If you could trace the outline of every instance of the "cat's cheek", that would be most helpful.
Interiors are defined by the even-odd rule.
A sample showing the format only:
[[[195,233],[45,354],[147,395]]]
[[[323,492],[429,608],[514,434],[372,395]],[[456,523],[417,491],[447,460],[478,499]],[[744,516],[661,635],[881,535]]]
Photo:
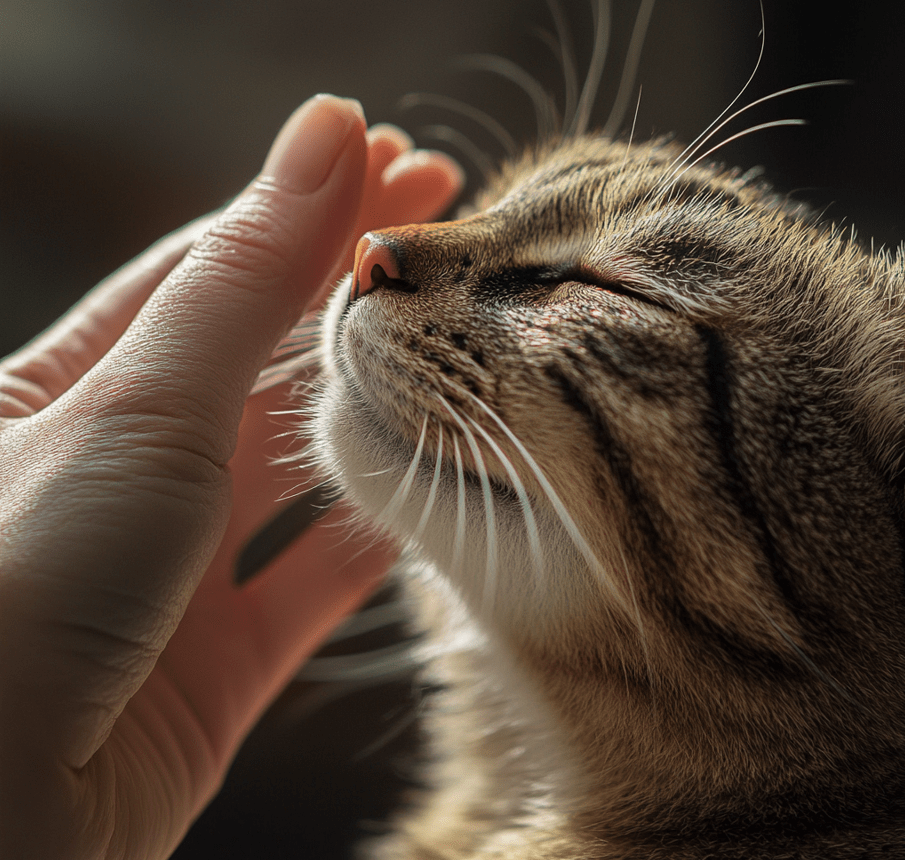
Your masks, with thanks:
[[[350,389],[338,379],[319,393],[315,408],[315,416],[311,424],[315,459],[323,473],[331,475],[343,491],[370,518],[376,518],[384,508],[394,491],[411,455],[407,458],[399,439],[392,434],[379,422],[358,393]]]

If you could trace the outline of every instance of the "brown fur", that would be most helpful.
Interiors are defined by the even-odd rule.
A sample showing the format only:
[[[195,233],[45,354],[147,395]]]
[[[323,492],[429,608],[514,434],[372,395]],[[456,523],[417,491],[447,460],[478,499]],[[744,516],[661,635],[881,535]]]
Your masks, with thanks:
[[[324,334],[325,385],[317,407],[318,459],[373,521],[415,546],[427,569],[410,583],[430,638],[431,675],[444,686],[427,716],[434,762],[424,775],[431,787],[399,821],[397,834],[373,848],[380,858],[590,858],[662,860],[905,857],[905,618],[902,507],[905,329],[901,259],[871,255],[763,185],[721,168],[676,166],[679,149],[661,142],[631,146],[588,135],[540,148],[504,170],[469,219],[371,234],[395,259],[405,290],[381,285],[351,303],[342,287],[331,303]],[[582,553],[558,516],[550,494],[510,438],[471,395],[497,413],[537,463],[594,554]],[[543,555],[537,563],[509,471],[475,425],[488,434],[519,474],[537,521]],[[398,493],[428,415],[422,452],[410,490]],[[444,448],[434,507],[423,521],[441,443]],[[580,264],[596,274],[586,278],[575,266],[559,279],[539,268]],[[481,474],[494,495],[494,524],[485,514]],[[471,427],[483,464],[472,452],[460,421]]]

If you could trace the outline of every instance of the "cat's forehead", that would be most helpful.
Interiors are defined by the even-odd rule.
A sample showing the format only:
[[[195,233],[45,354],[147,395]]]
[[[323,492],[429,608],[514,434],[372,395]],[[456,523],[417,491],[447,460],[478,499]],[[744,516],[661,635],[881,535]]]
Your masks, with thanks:
[[[484,202],[484,208],[497,211],[555,208],[567,218],[621,219],[624,223],[636,219],[648,219],[652,230],[671,230],[685,222],[697,223],[697,227],[706,228],[715,214],[738,217],[750,212],[799,218],[803,210],[777,195],[757,178],[757,173],[697,163],[678,144],[662,139],[631,145],[601,136],[585,136],[536,148],[503,170]]]
[[[751,257],[763,258],[771,248],[814,239],[815,220],[810,208],[774,191],[761,177],[759,169],[745,171],[696,161],[692,151],[664,138],[632,144],[589,135],[537,147],[505,167],[478,204],[490,221],[530,241],[540,236],[557,244],[568,237],[604,256],[623,253],[664,262],[670,271],[696,266],[749,265]]]
[[[473,237],[490,237],[495,249],[484,254],[489,266],[503,251],[511,262],[524,266],[584,264],[606,277],[630,284],[670,305],[724,316],[729,307],[747,308],[751,320],[794,292],[797,306],[802,304],[801,283],[832,285],[808,292],[807,301],[832,301],[836,283],[848,278],[853,264],[863,268],[870,262],[856,242],[845,242],[807,206],[775,191],[756,169],[746,171],[695,161],[694,150],[665,139],[629,144],[599,136],[585,136],[539,146],[504,167],[479,201],[475,218],[461,223],[474,225]]]

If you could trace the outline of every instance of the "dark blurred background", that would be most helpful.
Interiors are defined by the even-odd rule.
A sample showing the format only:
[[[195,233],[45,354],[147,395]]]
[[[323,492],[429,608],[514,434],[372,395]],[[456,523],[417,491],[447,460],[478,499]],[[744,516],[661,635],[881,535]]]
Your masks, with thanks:
[[[254,174],[282,121],[305,97],[323,90],[361,98],[370,121],[396,121],[425,145],[436,145],[418,129],[449,121],[496,158],[500,148],[465,120],[425,107],[400,113],[396,104],[410,90],[459,98],[492,113],[521,141],[532,137],[533,111],[526,96],[505,79],[456,67],[456,58],[474,53],[495,53],[523,64],[550,92],[561,92],[560,67],[536,28],[552,29],[544,0],[490,0],[350,2],[346,0],[0,0],[0,355],[13,350],[42,329],[94,283],[160,236],[231,198]],[[900,168],[905,92],[901,67],[905,4],[890,1],[844,5],[841,15],[824,2],[763,0],[766,23],[765,60],[744,101],[788,86],[828,78],[848,78],[854,85],[808,91],[771,102],[733,125],[732,130],[788,116],[808,119],[808,128],[765,130],[722,149],[722,159],[747,167],[761,164],[776,184],[824,209],[833,220],[856,225],[862,238],[895,247],[905,234],[901,205],[905,175]],[[408,724],[410,682],[404,676],[393,686],[353,695],[312,709],[312,697],[330,698],[329,687],[297,684],[282,698],[238,759],[227,786],[175,855],[181,860],[247,858],[343,857],[357,835],[375,829],[405,782],[413,734]],[[690,141],[728,104],[748,77],[759,51],[760,12],[757,0],[660,0],[654,11],[638,78],[643,87],[636,136],[673,132]],[[614,0],[613,46],[595,117],[602,123],[608,114],[636,8],[636,0]],[[583,69],[591,44],[591,0],[564,0]]]

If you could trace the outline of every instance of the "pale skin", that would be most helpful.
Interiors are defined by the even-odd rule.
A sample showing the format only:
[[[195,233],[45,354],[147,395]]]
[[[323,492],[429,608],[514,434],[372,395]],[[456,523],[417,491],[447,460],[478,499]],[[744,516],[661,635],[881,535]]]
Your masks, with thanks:
[[[244,735],[326,633],[370,594],[393,557],[393,548],[336,529],[344,513],[332,512],[241,590],[231,582],[236,552],[277,510],[279,496],[301,480],[268,463],[287,446],[271,413],[286,408],[286,387],[247,397],[276,343],[305,310],[321,302],[332,276],[350,265],[355,239],[369,229],[436,218],[453,200],[461,184],[458,167],[441,154],[416,151],[398,128],[366,126],[356,102],[321,96],[300,108],[281,130],[261,173],[226,210],[171,235],[111,277],[38,339],[0,365],[0,857],[141,860],[166,858],[216,791]]]

